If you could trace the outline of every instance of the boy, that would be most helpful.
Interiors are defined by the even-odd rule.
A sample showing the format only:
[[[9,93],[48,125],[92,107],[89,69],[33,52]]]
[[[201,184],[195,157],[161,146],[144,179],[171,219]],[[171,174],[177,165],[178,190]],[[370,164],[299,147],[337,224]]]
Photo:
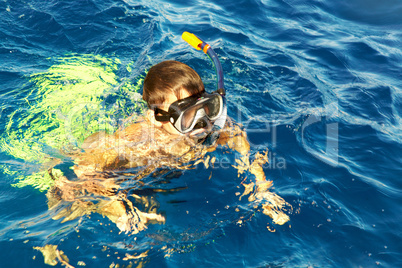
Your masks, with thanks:
[[[251,193],[249,201],[273,198],[273,193],[266,194],[272,182],[266,181],[262,166],[268,160],[258,153],[254,162],[250,164],[248,152],[250,148],[245,134],[239,127],[228,120],[215,145],[209,146],[200,145],[200,140],[202,141],[212,133],[214,122],[222,116],[224,107],[224,100],[217,95],[205,93],[205,88],[199,75],[187,65],[176,61],[164,61],[152,67],[144,80],[143,99],[147,102],[149,109],[144,117],[136,123],[111,135],[96,133],[85,140],[82,147],[84,151],[75,157],[74,172],[80,180],[70,181],[63,177],[56,178],[55,186],[48,194],[50,207],[56,206],[60,200],[73,202],[69,209],[62,210],[55,218],[65,217],[66,221],[95,211],[108,217],[123,231],[135,233],[145,229],[148,221],[164,222],[164,217],[156,213],[156,202],[150,197],[134,196],[144,209],[140,211],[127,197],[124,191],[119,191],[121,182],[127,180],[127,176],[135,176],[130,179],[136,182],[161,167],[184,169],[191,167],[190,162],[203,163],[208,166],[209,157],[203,158],[207,153],[214,150],[219,143],[239,152],[244,156],[238,162],[239,174],[247,170],[256,176],[257,185],[251,184],[246,185],[245,196]],[[285,202],[275,195],[276,201],[264,206],[264,212],[272,217],[288,217],[279,210]],[[95,204],[82,198],[88,194],[102,196],[102,201]],[[283,219],[277,222],[283,224]]]

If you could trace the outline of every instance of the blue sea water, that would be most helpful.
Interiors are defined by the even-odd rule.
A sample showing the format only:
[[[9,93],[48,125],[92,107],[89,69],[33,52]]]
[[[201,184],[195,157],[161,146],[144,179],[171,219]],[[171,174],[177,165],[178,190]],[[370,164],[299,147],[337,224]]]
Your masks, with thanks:
[[[195,68],[208,87],[213,89],[215,81],[213,67],[205,56],[189,47],[181,38],[182,31],[192,31],[213,46],[221,60],[225,76],[229,115],[245,127],[253,154],[269,149],[270,165],[264,169],[267,178],[273,181],[274,191],[293,206],[289,222],[282,226],[274,224],[271,219],[236,195],[243,179],[230,165],[218,168],[189,170],[181,174],[169,173],[161,179],[168,181],[171,189],[183,187],[181,191],[155,194],[161,210],[165,211],[166,223],[162,225],[149,225],[147,230],[134,235],[123,234],[107,219],[95,214],[64,223],[53,219],[48,207],[45,193],[31,187],[13,188],[16,178],[2,170],[0,174],[0,267],[47,267],[41,253],[33,248],[54,244],[67,255],[71,266],[104,267],[127,266],[124,256],[147,252],[147,257],[133,261],[133,266],[152,267],[330,267],[402,267],[402,81],[402,2],[395,0],[308,1],[290,0],[199,1],[149,1],[119,0],[39,1],[5,0],[0,3],[0,131],[7,136],[7,123],[10,117],[26,99],[26,86],[29,76],[46,71],[54,63],[52,59],[73,53],[77,55],[91,54],[120,59],[121,67],[117,72],[122,79],[138,80],[152,64],[169,59],[179,60]],[[21,160],[0,151],[0,163],[25,168]],[[234,162],[234,153],[228,152],[228,159]]]

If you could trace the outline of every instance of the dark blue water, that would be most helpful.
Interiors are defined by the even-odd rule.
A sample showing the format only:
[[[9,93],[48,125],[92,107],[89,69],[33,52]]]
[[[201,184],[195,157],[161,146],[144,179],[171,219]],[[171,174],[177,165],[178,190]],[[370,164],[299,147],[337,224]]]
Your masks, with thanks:
[[[146,267],[305,267],[402,267],[402,120],[402,3],[396,0],[376,1],[353,0],[348,2],[280,0],[212,1],[83,1],[4,1],[0,4],[0,127],[3,137],[7,137],[7,123],[18,108],[26,105],[30,76],[45,71],[54,64],[54,59],[73,53],[77,55],[90,54],[119,59],[121,63],[116,73],[123,80],[137,81],[150,66],[163,60],[174,59],[189,64],[199,73],[208,87],[214,87],[214,71],[207,58],[184,43],[180,36],[183,31],[193,32],[212,45],[221,59],[227,86],[229,115],[245,127],[251,146],[252,154],[269,149],[270,165],[264,169],[268,179],[273,180],[275,192],[292,205],[293,211],[289,213],[290,221],[284,225],[275,225],[270,218],[236,195],[243,179],[230,165],[213,169],[196,169],[166,177],[170,188],[185,187],[182,191],[155,194],[167,222],[162,225],[149,225],[148,229],[138,234],[124,234],[106,218],[94,214],[63,223],[53,219],[54,212],[48,211],[46,194],[32,187],[13,187],[17,176],[5,171],[4,166],[29,173],[29,168],[23,160],[7,152],[0,152],[0,162],[4,170],[0,174],[0,267],[47,267],[41,253],[33,248],[53,244],[65,253],[71,266],[101,267],[139,265]],[[146,251],[148,257],[126,261],[125,254],[137,255]],[[228,161],[234,161],[235,153],[230,151],[226,153]],[[31,93],[29,100],[41,97]],[[15,121],[21,120],[16,113]]]

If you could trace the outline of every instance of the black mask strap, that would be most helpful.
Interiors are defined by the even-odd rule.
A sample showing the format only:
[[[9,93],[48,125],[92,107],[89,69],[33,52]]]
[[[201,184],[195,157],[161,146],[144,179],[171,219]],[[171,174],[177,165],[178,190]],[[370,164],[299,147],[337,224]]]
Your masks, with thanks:
[[[158,121],[162,122],[169,121],[171,116],[170,115],[169,113],[163,110],[156,107],[154,109],[155,116],[155,120]]]

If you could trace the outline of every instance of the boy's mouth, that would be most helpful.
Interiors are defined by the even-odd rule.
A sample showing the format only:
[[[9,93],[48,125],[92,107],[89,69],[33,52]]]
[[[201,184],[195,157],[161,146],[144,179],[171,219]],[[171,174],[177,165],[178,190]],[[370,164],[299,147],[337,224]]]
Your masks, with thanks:
[[[189,134],[189,137],[196,141],[198,143],[199,143],[203,142],[210,133],[211,132],[211,128],[200,128],[193,131]]]

